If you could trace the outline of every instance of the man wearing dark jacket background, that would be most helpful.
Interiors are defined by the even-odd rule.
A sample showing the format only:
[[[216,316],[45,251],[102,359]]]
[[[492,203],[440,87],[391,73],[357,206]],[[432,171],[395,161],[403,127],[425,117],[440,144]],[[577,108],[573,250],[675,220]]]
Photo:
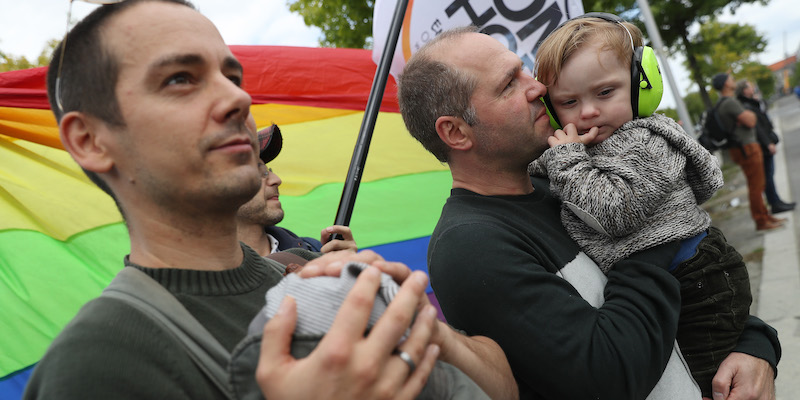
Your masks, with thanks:
[[[765,187],[765,179],[762,150],[756,139],[755,130],[757,119],[755,113],[744,108],[740,102],[734,97],[736,84],[732,75],[725,73],[719,73],[712,78],[712,85],[719,93],[718,113],[723,126],[730,127],[736,140],[741,146],[728,148],[732,160],[741,167],[747,181],[749,204],[752,218],[755,222],[757,231],[767,231],[783,227],[783,221],[772,216],[768,211],[764,202],[763,195]]]
[[[745,80],[740,80],[737,84],[735,92],[738,99],[746,109],[752,111],[757,116],[756,131],[756,138],[761,147],[762,151],[765,179],[765,188],[764,192],[772,214],[790,211],[795,208],[795,202],[787,203],[781,200],[777,192],[773,177],[775,168],[774,161],[774,155],[777,150],[776,144],[778,143],[779,137],[775,132],[772,124],[766,113],[766,105],[763,100],[755,96],[755,89],[749,81]]]
[[[251,200],[241,206],[236,216],[237,224],[237,233],[239,240],[247,244],[262,256],[293,248],[301,248],[316,252],[326,252],[349,249],[356,251],[357,247],[350,228],[345,226],[333,226],[323,229],[321,233],[321,239],[325,244],[318,240],[308,237],[300,237],[290,230],[276,226],[285,217],[279,198],[279,187],[282,182],[279,176],[266,165],[277,157],[282,147],[282,135],[277,125],[273,125],[258,132],[260,155],[259,169],[262,174],[261,188]],[[255,121],[251,115],[248,119],[248,128],[255,132],[256,128]],[[341,234],[344,240],[328,240],[333,233]]]

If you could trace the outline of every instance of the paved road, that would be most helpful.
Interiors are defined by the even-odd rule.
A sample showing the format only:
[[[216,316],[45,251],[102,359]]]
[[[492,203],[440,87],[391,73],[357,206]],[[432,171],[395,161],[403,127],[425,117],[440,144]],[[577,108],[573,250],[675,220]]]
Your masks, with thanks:
[[[721,229],[730,243],[744,256],[751,279],[751,289],[754,297],[750,312],[766,321],[778,330],[783,350],[776,386],[778,400],[800,400],[800,260],[797,237],[800,230],[800,208],[792,212],[782,213],[780,217],[789,219],[787,227],[764,234],[755,231],[755,225],[750,217],[746,183],[739,167],[727,160],[722,169],[725,175],[725,185],[714,198],[703,206],[712,214],[713,224]],[[776,158],[776,169],[775,178],[779,193],[785,201],[800,201],[800,100],[793,96],[780,99],[771,106],[770,116],[782,138]]]
[[[791,198],[795,201],[800,200],[800,100],[795,96],[791,96],[782,98],[774,104],[770,112],[771,117],[782,133],[782,149],[788,171],[793,171],[788,176]],[[800,219],[795,219],[795,232],[800,224]]]
[[[798,228],[800,221],[797,217],[799,210],[779,215],[790,218],[787,228],[764,235],[764,255],[758,307],[756,314],[778,330],[783,350],[783,356],[779,366],[779,373],[776,383],[778,400],[792,400],[800,398],[800,263],[798,255]],[[779,148],[782,157],[777,157],[776,183],[781,196],[790,196],[792,201],[800,200],[800,101],[794,96],[779,99],[773,106],[770,112],[773,121],[782,138]]]

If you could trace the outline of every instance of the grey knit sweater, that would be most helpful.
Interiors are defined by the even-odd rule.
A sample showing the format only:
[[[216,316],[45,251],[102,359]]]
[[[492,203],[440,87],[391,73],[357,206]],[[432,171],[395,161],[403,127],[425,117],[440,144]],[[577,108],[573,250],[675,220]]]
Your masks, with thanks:
[[[709,227],[711,218],[699,205],[708,200],[724,183],[717,159],[692,138],[673,120],[658,113],[650,117],[629,121],[603,142],[590,147],[577,143],[559,145],[549,149],[529,166],[530,175],[549,177],[552,192],[562,200],[561,218],[564,226],[571,236],[605,273],[618,261],[636,252],[665,242],[684,239],[695,236]]]

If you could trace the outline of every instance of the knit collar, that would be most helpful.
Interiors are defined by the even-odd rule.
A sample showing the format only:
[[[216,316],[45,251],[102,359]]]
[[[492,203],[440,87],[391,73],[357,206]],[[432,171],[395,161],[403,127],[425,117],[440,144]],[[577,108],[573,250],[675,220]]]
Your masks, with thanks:
[[[267,275],[274,272],[260,255],[245,244],[240,242],[244,256],[241,265],[234,269],[218,271],[212,271],[172,268],[150,268],[130,262],[129,255],[125,256],[124,263],[126,267],[133,267],[142,271],[174,294],[214,296],[225,296],[250,291],[262,284]]]

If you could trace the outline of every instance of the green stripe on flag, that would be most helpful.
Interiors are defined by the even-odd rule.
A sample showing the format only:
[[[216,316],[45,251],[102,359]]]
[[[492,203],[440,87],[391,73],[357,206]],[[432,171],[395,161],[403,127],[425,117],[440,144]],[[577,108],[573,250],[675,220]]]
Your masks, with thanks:
[[[350,225],[359,248],[413,239],[430,235],[438,220],[443,205],[450,192],[452,181],[449,171],[436,171],[388,178],[361,184],[358,193]],[[319,238],[321,229],[334,223],[343,185],[339,184],[320,185],[307,195],[299,197],[281,196],[281,200],[286,216],[280,226],[287,227],[298,235]]]
[[[4,376],[38,361],[53,339],[86,302],[97,296],[123,266],[123,258],[130,250],[127,231],[123,223],[119,223],[97,228],[77,234],[65,242],[59,241],[39,232],[18,230],[0,231],[0,321],[5,321],[0,327],[0,376]]]

